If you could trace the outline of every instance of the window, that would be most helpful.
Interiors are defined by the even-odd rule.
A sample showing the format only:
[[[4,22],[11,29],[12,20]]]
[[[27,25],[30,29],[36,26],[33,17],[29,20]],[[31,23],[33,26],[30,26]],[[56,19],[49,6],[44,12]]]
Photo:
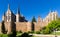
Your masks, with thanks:
[[[7,21],[10,21],[11,17],[9,14],[7,17],[6,15]]]

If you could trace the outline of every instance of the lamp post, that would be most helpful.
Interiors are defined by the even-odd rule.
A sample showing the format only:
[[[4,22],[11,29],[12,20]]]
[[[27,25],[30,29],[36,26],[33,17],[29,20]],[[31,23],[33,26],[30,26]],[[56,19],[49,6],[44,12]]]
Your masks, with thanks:
[[[57,37],[56,34],[56,30],[58,29],[54,29],[55,33],[55,37]]]

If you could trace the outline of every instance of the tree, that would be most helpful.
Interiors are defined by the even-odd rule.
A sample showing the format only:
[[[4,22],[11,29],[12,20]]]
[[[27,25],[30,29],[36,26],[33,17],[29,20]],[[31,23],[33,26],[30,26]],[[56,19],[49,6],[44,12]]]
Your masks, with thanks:
[[[35,16],[34,15],[31,22],[36,22]]]
[[[32,32],[34,32],[34,26],[35,28],[34,23],[35,21],[36,23],[36,20],[34,16],[33,17],[31,23],[32,23],[31,28],[32,26]]]
[[[12,28],[11,31],[13,33],[8,34],[8,37],[16,37],[16,25],[12,20],[11,25],[12,23],[11,28]]]
[[[45,26],[47,27],[42,30],[44,34],[49,34],[53,32],[55,30],[60,28],[60,22],[56,20],[52,21],[47,25],[49,26]]]
[[[2,34],[3,32],[5,35],[6,30],[5,29],[4,21],[2,21],[2,28],[1,26],[2,30]]]

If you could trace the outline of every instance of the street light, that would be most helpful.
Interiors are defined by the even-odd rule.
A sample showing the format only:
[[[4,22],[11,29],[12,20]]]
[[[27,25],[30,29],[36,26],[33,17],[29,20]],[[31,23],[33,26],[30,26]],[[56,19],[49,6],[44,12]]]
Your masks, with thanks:
[[[55,37],[57,37],[56,33],[57,29],[54,29],[55,35]]]

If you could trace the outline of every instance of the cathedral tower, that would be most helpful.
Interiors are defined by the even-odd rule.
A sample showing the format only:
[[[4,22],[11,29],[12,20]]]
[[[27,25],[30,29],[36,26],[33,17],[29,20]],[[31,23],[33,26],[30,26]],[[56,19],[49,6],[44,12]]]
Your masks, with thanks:
[[[9,3],[8,5],[8,9],[6,13],[6,17],[5,15],[6,19],[6,22],[11,22],[11,13]]]
[[[53,11],[52,14],[52,20],[56,20],[58,15],[57,16],[57,11]]]

